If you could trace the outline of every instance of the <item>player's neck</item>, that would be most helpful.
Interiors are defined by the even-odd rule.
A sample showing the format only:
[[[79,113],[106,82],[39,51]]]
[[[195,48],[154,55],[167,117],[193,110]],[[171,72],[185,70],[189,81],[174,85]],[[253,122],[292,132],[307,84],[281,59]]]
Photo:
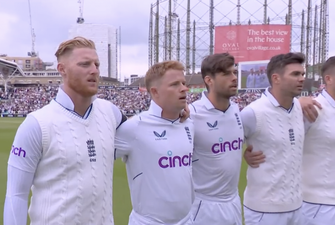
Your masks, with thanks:
[[[291,96],[285,95],[282,91],[273,89],[274,88],[269,88],[269,91],[278,102],[280,106],[286,109],[290,109],[292,106],[293,101],[293,97]]]
[[[226,111],[228,108],[230,104],[229,98],[224,98],[221,96],[220,96],[213,92],[208,92],[207,97],[211,103],[212,103],[215,108],[222,111]]]
[[[63,87],[63,91],[69,96],[72,101],[74,105],[74,111],[81,116],[84,116],[87,110],[91,104],[92,102],[92,97],[84,97],[80,95],[70,88],[64,85]]]
[[[161,117],[165,119],[171,120],[175,120],[179,118],[180,116],[180,112],[176,111],[174,112],[162,109]]]
[[[335,100],[335,92],[328,87],[326,85],[325,89],[328,94]]]

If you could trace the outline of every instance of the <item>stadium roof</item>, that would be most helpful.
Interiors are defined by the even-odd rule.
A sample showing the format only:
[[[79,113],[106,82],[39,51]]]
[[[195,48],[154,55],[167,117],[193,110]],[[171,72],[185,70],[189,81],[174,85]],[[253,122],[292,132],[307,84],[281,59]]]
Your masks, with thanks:
[[[24,75],[24,73],[22,69],[14,62],[13,62],[3,59],[0,58],[0,77],[2,77],[6,79],[15,75],[25,76]]]

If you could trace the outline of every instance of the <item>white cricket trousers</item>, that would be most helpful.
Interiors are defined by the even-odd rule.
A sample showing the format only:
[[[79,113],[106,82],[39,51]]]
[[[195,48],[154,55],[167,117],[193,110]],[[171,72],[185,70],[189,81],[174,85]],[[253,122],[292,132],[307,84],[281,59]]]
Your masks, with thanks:
[[[193,223],[195,225],[242,225],[242,213],[241,202],[240,198],[238,194],[228,201],[224,201],[216,198],[211,198],[203,196],[196,194],[195,200],[191,211]]]
[[[303,217],[302,209],[300,208],[296,210],[288,212],[271,213],[263,212],[257,212],[250,209],[244,206],[244,211],[245,225],[306,225],[304,215]]]
[[[190,215],[186,216],[183,220],[178,222],[179,223],[171,224],[164,224],[156,222],[154,222],[151,220],[147,218],[140,215],[133,210],[132,211],[129,217],[129,221],[128,225],[191,225],[193,224]]]
[[[333,205],[325,205],[310,203],[304,202],[302,207],[302,211],[306,221],[306,225],[335,225],[335,206]]]

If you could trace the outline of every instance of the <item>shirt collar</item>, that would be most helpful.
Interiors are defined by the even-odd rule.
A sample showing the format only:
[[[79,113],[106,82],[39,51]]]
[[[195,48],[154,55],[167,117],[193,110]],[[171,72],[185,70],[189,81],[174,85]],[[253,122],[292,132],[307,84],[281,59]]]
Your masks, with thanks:
[[[335,108],[335,99],[333,99],[325,89],[321,92],[322,95],[329,103],[331,105]]]
[[[159,117],[161,117],[162,112],[162,108],[152,100],[151,99],[149,108],[148,110],[149,114]]]
[[[274,96],[270,93],[269,89],[271,88],[269,86],[263,93],[275,107],[280,107],[287,111],[287,112],[291,112],[292,109],[294,105],[294,102],[292,102],[292,106],[288,109],[286,109],[279,104],[279,103]]]
[[[215,107],[214,106],[208,98],[207,96],[208,92],[207,91],[203,91],[201,97],[201,101],[203,104],[207,109],[208,110],[215,109]]]
[[[208,96],[207,98],[208,93],[207,91],[203,91],[201,97],[200,101],[201,101],[206,108],[207,110],[211,110],[213,109],[217,110],[221,112],[226,112],[230,107],[232,103],[229,99],[229,101],[230,103],[227,109],[224,111],[217,109],[215,107],[212,103],[208,98]]]
[[[175,120],[173,120],[162,118],[162,113],[163,109],[155,102],[152,100],[151,99],[150,105],[148,111],[149,114],[153,116],[158,117],[160,118],[171,122],[174,123],[178,122],[180,118],[178,118]]]
[[[69,96],[67,95],[63,89],[63,85],[60,85],[58,92],[55,99],[56,101],[57,102],[65,108],[69,110],[74,111],[74,106],[73,102]],[[96,95],[92,97],[92,104],[97,97]]]

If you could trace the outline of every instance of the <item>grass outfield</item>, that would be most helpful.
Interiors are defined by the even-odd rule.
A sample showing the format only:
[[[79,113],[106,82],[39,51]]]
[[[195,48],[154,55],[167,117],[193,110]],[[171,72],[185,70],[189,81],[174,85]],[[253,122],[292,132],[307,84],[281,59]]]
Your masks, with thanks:
[[[17,128],[22,121],[22,119],[14,118],[0,118],[0,184],[0,224],[3,224],[3,209],[5,197],[6,188],[7,170],[7,162],[9,154],[15,133]],[[124,225],[128,224],[128,217],[131,210],[131,206],[129,192],[124,164],[119,160],[115,163],[114,172],[114,210],[115,224],[120,225]],[[243,192],[246,184],[245,174],[246,168],[245,164],[243,164],[242,169],[240,183],[239,185],[240,197]]]

